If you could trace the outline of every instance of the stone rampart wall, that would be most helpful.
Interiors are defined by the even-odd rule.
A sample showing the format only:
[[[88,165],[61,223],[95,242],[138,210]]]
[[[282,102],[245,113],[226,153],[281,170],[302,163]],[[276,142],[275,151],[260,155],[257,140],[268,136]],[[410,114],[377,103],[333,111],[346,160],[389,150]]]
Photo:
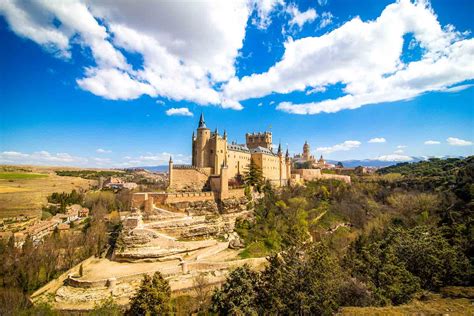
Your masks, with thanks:
[[[173,168],[172,172],[171,189],[181,191],[199,191],[204,189],[207,185],[210,173],[211,173],[211,168],[197,168],[191,167],[187,168],[181,167]]]
[[[342,181],[349,184],[351,183],[351,179],[350,176],[342,175],[331,174],[327,174],[321,173],[321,169],[293,169],[292,173],[300,176],[300,178],[306,181],[318,180],[319,179],[330,179]]]

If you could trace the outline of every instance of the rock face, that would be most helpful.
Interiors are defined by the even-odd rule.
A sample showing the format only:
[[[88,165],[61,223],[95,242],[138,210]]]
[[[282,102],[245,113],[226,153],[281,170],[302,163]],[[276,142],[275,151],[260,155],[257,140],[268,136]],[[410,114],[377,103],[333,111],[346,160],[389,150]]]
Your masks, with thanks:
[[[243,197],[242,198],[234,199],[227,199],[220,202],[220,207],[219,207],[221,214],[226,214],[242,212],[247,210],[247,206],[248,202],[247,198]]]
[[[266,262],[264,258],[240,259],[238,250],[244,247],[243,241],[234,230],[236,219],[251,216],[251,212],[246,209],[247,199],[231,199],[223,201],[218,206],[214,201],[196,202],[189,202],[173,206],[172,210],[153,207],[144,214],[140,211],[131,215],[134,224],[123,228],[117,242],[112,259],[102,258],[90,258],[84,265],[84,275],[78,276],[77,272],[57,285],[46,285],[47,290],[39,289],[40,296],[32,298],[37,302],[48,299],[56,309],[81,310],[93,309],[95,303],[112,295],[119,304],[126,304],[139,285],[145,273],[151,275],[157,270],[169,280],[172,291],[188,291],[194,288],[194,279],[199,275],[205,275],[209,286],[215,286],[223,282],[230,271],[244,264],[260,267]]]
[[[227,199],[223,200],[218,203],[214,201],[203,201],[181,202],[174,203],[168,204],[172,208],[177,209],[186,213],[193,216],[205,215],[216,214],[226,214],[242,212],[247,210],[247,206],[248,202],[247,198],[244,197],[240,198],[235,198]]]

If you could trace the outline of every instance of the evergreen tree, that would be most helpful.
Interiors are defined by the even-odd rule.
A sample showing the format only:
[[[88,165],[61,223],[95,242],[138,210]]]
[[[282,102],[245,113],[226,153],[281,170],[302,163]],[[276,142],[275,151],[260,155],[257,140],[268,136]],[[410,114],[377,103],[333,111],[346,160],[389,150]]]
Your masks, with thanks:
[[[211,309],[220,315],[257,315],[257,307],[256,302],[258,287],[258,273],[251,270],[247,264],[231,272],[220,290],[216,290],[212,298],[212,304]]]
[[[139,288],[131,300],[130,308],[127,312],[128,315],[167,315],[170,311],[170,300],[171,292],[169,284],[163,277],[160,272],[155,272],[152,278],[146,274]]]
[[[244,183],[249,186],[255,186],[258,191],[263,184],[264,183],[262,170],[255,164],[254,160],[251,159],[251,161],[248,170],[244,175]]]
[[[111,296],[106,299],[105,299],[100,302],[95,304],[94,309],[87,315],[94,316],[120,316],[122,315],[122,311],[120,306],[116,303],[112,297],[113,296]]]

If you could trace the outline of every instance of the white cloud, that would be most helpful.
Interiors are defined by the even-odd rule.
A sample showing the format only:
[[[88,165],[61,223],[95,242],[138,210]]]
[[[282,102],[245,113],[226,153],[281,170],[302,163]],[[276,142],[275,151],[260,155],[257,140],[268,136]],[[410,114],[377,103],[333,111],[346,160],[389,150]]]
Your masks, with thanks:
[[[332,23],[333,15],[329,12],[323,12],[321,15],[321,20],[319,26],[321,29],[324,28]]]
[[[396,154],[403,154],[404,152],[404,150],[402,149],[398,149],[393,152]]]
[[[460,85],[448,88],[447,88],[441,91],[446,92],[453,93],[462,91],[471,87],[474,86],[474,84],[463,84],[465,85]]]
[[[216,83],[226,81],[235,75],[235,60],[243,43],[248,17],[254,5],[244,0],[239,0],[217,4],[213,1],[176,2],[158,1],[131,2],[124,0],[99,2],[72,0],[59,3],[45,0],[24,1],[0,1],[0,15],[4,15],[10,27],[16,34],[30,39],[59,55],[69,57],[72,46],[77,45],[90,49],[93,60],[82,78],[77,79],[78,87],[105,98],[115,100],[126,100],[135,99],[143,95],[154,97],[160,96],[174,100],[187,100],[202,104],[221,104],[225,107],[238,109],[242,106],[234,100],[224,100],[214,88]],[[142,65],[131,66],[120,50],[141,55],[143,61]],[[264,6],[259,4],[262,14],[268,11]]]
[[[430,7],[423,1],[413,2],[406,0],[402,0],[387,6],[377,20],[364,22],[358,16],[340,27],[319,37],[308,37],[295,40],[288,38],[282,59],[270,68],[267,72],[246,76],[240,79],[232,78],[223,88],[224,95],[230,99],[243,100],[262,97],[274,93],[286,94],[295,91],[305,91],[308,87],[327,86],[341,84],[344,95],[338,98],[299,104],[283,101],[276,108],[289,113],[302,114],[332,113],[346,109],[355,109],[365,105],[407,100],[429,91],[442,91],[457,83],[474,78],[474,68],[471,63],[474,58],[474,39],[464,39],[462,35],[451,27],[442,28]],[[420,60],[404,63],[400,58],[403,52],[404,36],[411,32],[423,50]]]
[[[402,149],[408,147],[405,145],[398,145],[397,147],[398,149]]]
[[[193,113],[189,111],[189,109],[184,107],[182,108],[171,108],[166,111],[166,114],[169,116],[193,116]]]
[[[14,151],[5,151],[0,153],[0,163],[21,164],[51,165],[70,165],[83,164],[88,161],[86,158],[73,156],[67,153],[60,153],[52,154],[47,151],[41,151],[30,153],[25,153]]]
[[[327,5],[328,0],[317,0],[317,1],[320,6],[324,6]]]
[[[315,150],[318,152],[326,153],[327,154],[338,151],[346,151],[357,148],[361,145],[361,142],[352,140],[347,140],[340,144],[337,144],[333,146],[329,147],[319,147]]]
[[[103,149],[102,148],[98,148],[96,151],[97,153],[104,154],[110,153],[113,151],[109,150]]]
[[[54,154],[47,151],[41,151],[30,153],[26,153],[15,151],[5,151],[0,153],[0,163],[10,164],[33,165],[66,166],[95,167],[101,167],[105,168],[115,167],[119,168],[132,167],[150,165],[163,165],[167,164],[170,156],[172,156],[175,163],[178,164],[189,164],[191,160],[191,157],[183,154],[163,152],[159,153],[147,153],[136,157],[126,156],[118,160],[113,160],[112,158],[96,157],[89,157],[89,158],[73,156],[67,153],[58,153]]]
[[[256,25],[260,29],[266,29],[272,22],[271,18],[271,14],[278,8],[285,5],[284,0],[252,0],[254,10],[256,11],[257,17],[256,19],[252,20],[252,24]]]
[[[452,26],[441,27],[433,11],[425,1],[402,0],[387,6],[375,21],[362,21],[358,16],[330,32],[318,37],[307,37],[295,40],[288,38],[285,44],[283,58],[265,72],[240,78],[236,77],[236,59],[242,47],[249,18],[253,11],[256,18],[252,22],[262,29],[268,27],[274,14],[287,11],[284,0],[239,0],[215,3],[215,1],[147,1],[131,2],[126,0],[106,1],[73,0],[60,2],[41,0],[23,1],[0,1],[0,15],[4,16],[11,30],[20,36],[30,39],[54,54],[66,58],[71,58],[72,49],[79,46],[92,60],[84,69],[84,75],[76,79],[78,87],[104,98],[114,100],[132,100],[144,95],[178,101],[185,100],[204,105],[210,104],[238,110],[242,109],[240,101],[276,93],[286,94],[295,91],[306,91],[309,95],[322,87],[343,86],[343,97],[301,104],[282,102],[276,108],[289,113],[304,114],[331,113],[346,109],[355,109],[368,104],[406,100],[429,91],[457,92],[470,86],[456,84],[474,78],[474,40],[464,38],[469,34],[456,32]],[[404,34],[414,34],[414,43],[423,49],[421,60],[404,63],[400,58],[403,48]],[[290,24],[301,28],[304,24],[317,18],[314,8],[301,13],[294,5],[288,5],[292,15]],[[133,64],[123,52],[137,54],[144,61],[140,64]],[[319,26],[325,26],[332,21],[331,12],[323,12]],[[321,6],[328,1],[319,0]]]
[[[436,145],[440,144],[440,142],[435,140],[427,140],[429,141],[425,141],[424,144],[427,145]]]
[[[368,141],[368,143],[385,143],[386,141],[386,139],[382,137],[376,137],[378,138],[373,138]]]
[[[326,88],[321,86],[316,86],[318,87],[311,88],[306,91],[306,95],[315,94],[315,93],[324,92],[326,91]]]
[[[469,141],[453,137],[448,137],[447,140],[448,144],[454,146],[469,146],[473,144],[471,141]]]
[[[165,102],[162,100],[156,100],[156,104],[161,105],[165,105]]]
[[[406,155],[393,154],[389,154],[391,155],[383,155],[376,158],[376,160],[385,161],[394,161],[399,162],[410,161],[415,160],[411,157]]]
[[[290,26],[291,27],[297,25],[299,29],[302,29],[305,23],[310,23],[314,21],[317,17],[317,15],[316,10],[315,10],[311,8],[304,12],[300,12],[297,6],[293,4],[289,4],[286,10],[287,12],[291,17],[291,20],[288,22]]]

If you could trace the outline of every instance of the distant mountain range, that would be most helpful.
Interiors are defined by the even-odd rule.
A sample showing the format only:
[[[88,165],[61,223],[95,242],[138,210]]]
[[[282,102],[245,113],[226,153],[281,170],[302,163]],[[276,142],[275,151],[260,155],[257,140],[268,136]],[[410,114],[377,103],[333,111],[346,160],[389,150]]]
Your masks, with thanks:
[[[359,166],[370,167],[374,167],[379,168],[386,167],[397,164],[403,162],[409,162],[411,163],[426,160],[434,157],[429,157],[425,156],[421,157],[409,156],[405,156],[405,159],[400,159],[400,156],[394,155],[392,160],[390,156],[385,156],[380,158],[374,159],[353,160],[349,160],[341,161],[344,167],[353,168]],[[141,168],[154,172],[168,172],[168,165],[163,165],[161,166],[154,166],[136,167]],[[445,156],[443,157],[436,157],[439,158],[445,159],[448,158],[464,158],[460,156]],[[339,162],[338,160],[327,160],[328,163],[335,164]]]
[[[353,168],[358,166],[369,167],[374,167],[379,168],[386,167],[397,164],[403,162],[417,162],[426,159],[416,157],[412,157],[411,156],[412,160],[403,161],[397,160],[386,160],[374,159],[352,160],[340,161],[341,162],[342,162],[343,166],[349,168]],[[327,162],[333,164],[337,164],[339,161],[334,160],[327,160]]]

